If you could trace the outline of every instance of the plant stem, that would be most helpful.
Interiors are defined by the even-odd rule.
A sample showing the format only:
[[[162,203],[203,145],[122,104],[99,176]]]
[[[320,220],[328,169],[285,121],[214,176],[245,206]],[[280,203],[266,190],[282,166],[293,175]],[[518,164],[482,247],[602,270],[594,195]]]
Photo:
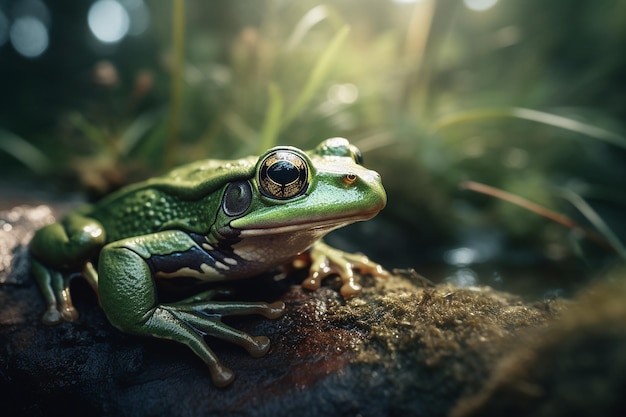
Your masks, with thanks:
[[[172,27],[172,62],[170,86],[169,127],[165,150],[165,154],[164,163],[166,168],[171,168],[177,161],[178,151],[180,143],[183,90],[184,50],[185,26],[185,0],[173,0]]]

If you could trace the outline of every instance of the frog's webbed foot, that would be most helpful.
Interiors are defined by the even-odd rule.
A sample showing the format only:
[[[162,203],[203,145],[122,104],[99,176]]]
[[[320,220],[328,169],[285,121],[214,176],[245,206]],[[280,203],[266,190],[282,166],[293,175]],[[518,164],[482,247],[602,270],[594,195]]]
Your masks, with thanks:
[[[235,373],[222,365],[215,355],[203,340],[204,336],[212,336],[242,346],[252,357],[262,357],[270,350],[270,339],[265,336],[253,336],[224,324],[220,319],[225,316],[259,314],[270,319],[280,318],[285,313],[285,304],[279,301],[274,303],[252,302],[192,301],[197,296],[180,302],[158,305],[147,324],[151,327],[156,325],[168,333],[162,333],[161,337],[174,338],[172,332],[176,333],[175,339],[186,344],[200,356],[208,366],[214,384],[220,388],[229,385],[235,377]],[[205,297],[211,294],[203,293]]]
[[[246,333],[233,328],[223,323],[220,319],[225,316],[248,315],[258,314],[270,319],[280,318],[285,313],[285,304],[280,301],[272,303],[258,302],[203,301],[202,302],[165,304],[161,306],[182,321],[201,332],[203,336],[210,336],[222,339],[241,346],[248,351],[251,356],[260,357],[266,354],[270,346],[269,339],[264,336],[251,336]]]
[[[270,346],[269,339],[264,336],[250,336],[245,333],[232,328],[221,322],[221,317],[226,316],[258,314],[270,319],[277,319],[285,313],[285,303],[278,301],[270,304],[263,302],[243,302],[211,301],[216,296],[232,295],[232,291],[227,289],[211,289],[174,303],[161,305],[162,308],[167,309],[183,322],[192,326],[202,332],[203,336],[207,335],[223,339],[243,347],[254,357],[260,357],[266,354]]]
[[[323,279],[331,275],[336,274],[342,279],[342,285],[340,291],[341,295],[346,299],[353,297],[361,292],[361,286],[355,282],[354,270],[377,277],[386,278],[390,275],[382,266],[368,259],[365,255],[348,253],[342,251],[331,247],[320,241],[313,246],[310,251],[311,263],[308,276],[302,283],[303,287],[310,290],[315,290],[319,288]]]

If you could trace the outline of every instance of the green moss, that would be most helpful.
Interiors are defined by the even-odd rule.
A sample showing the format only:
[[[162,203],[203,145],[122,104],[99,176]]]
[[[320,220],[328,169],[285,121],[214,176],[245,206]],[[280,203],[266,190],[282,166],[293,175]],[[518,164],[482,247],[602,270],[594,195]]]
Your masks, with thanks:
[[[498,364],[493,375],[480,393],[461,402],[452,415],[458,417],[502,415],[513,416],[559,416],[590,415],[615,416],[622,415],[626,402],[623,396],[623,388],[626,383],[626,282],[621,277],[614,281],[593,286],[582,291],[577,300],[559,318],[543,329],[536,329],[520,341],[519,345]]]
[[[337,305],[329,310],[330,320],[339,326],[354,326],[365,335],[355,362],[365,364],[378,364],[413,369],[416,376],[428,372],[436,372],[439,379],[446,380],[457,385],[461,391],[474,392],[484,381],[492,365],[512,347],[521,332],[529,328],[544,327],[547,320],[555,316],[562,308],[562,303],[548,302],[528,304],[519,297],[499,292],[487,287],[462,288],[446,285],[424,288],[406,279],[394,276],[385,281],[379,280],[376,285],[365,289],[362,295],[342,305]]]

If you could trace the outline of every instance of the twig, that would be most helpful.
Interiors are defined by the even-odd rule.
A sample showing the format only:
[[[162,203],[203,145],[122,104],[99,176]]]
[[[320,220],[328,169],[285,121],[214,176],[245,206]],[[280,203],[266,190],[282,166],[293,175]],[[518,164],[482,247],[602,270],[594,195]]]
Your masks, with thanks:
[[[505,191],[488,185],[472,181],[463,181],[459,187],[464,190],[469,190],[488,195],[524,208],[541,216],[549,219],[564,226],[573,230],[579,231],[588,239],[607,249],[615,251],[615,248],[601,235],[578,224],[567,216],[557,213],[549,209],[517,195]]]

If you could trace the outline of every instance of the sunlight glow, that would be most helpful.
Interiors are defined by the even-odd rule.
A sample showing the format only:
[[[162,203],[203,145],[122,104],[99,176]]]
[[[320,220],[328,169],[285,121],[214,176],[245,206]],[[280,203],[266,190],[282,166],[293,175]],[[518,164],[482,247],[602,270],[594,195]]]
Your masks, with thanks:
[[[88,24],[94,36],[104,43],[114,43],[119,41],[128,33],[130,25],[130,21],[128,13],[124,7],[117,0],[97,0],[90,8],[88,14]]]
[[[465,6],[471,10],[478,11],[484,11],[489,9],[493,7],[498,1],[499,0],[464,0],[464,2]]]
[[[34,58],[39,56],[47,49],[49,42],[48,30],[42,21],[32,16],[24,16],[15,20],[10,29],[10,34],[11,43],[18,53],[27,58]]]

